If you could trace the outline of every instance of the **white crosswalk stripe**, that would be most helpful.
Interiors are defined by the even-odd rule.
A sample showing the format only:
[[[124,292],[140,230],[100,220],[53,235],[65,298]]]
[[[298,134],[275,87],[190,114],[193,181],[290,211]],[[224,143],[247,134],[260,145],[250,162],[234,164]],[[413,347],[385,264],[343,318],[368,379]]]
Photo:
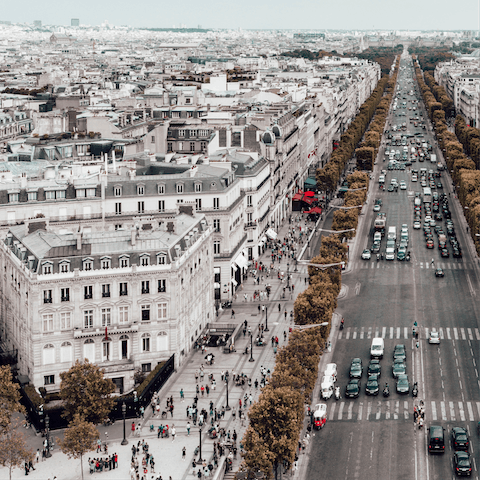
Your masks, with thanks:
[[[338,331],[338,338],[347,340],[366,339],[371,339],[374,337],[381,337],[385,339],[410,339],[412,331],[407,327],[368,327],[366,330],[365,327],[347,327],[342,331]],[[441,340],[452,340],[453,337],[456,340],[480,340],[480,332],[479,328],[471,328],[429,327],[425,327],[419,329],[420,339],[428,339],[432,331],[438,331]]]
[[[331,403],[329,409],[328,420],[339,421],[367,421],[394,420],[413,420],[414,407],[419,405],[417,399],[391,400],[382,399],[379,396],[371,400],[368,396],[366,401],[354,400],[349,399]],[[476,422],[480,417],[480,402],[444,401],[432,401],[425,405],[425,417],[427,421],[460,422]]]

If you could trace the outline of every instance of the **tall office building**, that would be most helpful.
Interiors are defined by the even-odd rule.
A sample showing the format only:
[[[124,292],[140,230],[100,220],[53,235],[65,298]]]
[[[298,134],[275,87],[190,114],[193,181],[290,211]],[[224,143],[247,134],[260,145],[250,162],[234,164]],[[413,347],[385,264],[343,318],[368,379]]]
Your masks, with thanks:
[[[80,24],[80,22],[78,18],[72,18],[71,21],[71,26],[74,27],[78,27]]]

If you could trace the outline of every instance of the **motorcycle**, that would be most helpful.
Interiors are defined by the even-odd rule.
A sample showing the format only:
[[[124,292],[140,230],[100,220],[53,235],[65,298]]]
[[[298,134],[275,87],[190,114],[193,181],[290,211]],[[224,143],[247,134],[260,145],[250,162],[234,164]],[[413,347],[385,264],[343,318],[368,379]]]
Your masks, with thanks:
[[[415,382],[412,389],[412,395],[413,397],[417,397],[418,395],[418,386],[417,382]]]
[[[383,395],[384,397],[388,397],[390,392],[389,393],[389,388],[387,383],[385,387],[383,390]]]
[[[343,330],[344,326],[344,319],[342,318],[340,325],[340,330]]]
[[[337,387],[335,389],[335,399],[338,401],[340,398],[340,389],[341,388]]]
[[[380,260],[380,256],[378,253],[376,256],[377,262]]]
[[[410,262],[408,261],[410,261],[410,255],[408,255],[405,257],[406,261]]]

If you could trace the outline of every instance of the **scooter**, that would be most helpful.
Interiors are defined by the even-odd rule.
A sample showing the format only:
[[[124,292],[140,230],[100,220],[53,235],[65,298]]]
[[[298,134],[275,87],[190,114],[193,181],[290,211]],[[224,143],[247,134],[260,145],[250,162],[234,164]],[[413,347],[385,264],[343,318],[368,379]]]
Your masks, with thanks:
[[[417,382],[415,382],[412,389],[412,395],[413,397],[417,397],[418,395],[418,386]]]
[[[389,389],[388,384],[386,384],[384,389],[383,390],[383,395],[384,397],[388,397],[390,392],[389,393]]]
[[[344,326],[344,319],[342,318],[340,325],[340,330],[343,330]]]
[[[340,388],[337,386],[335,389],[335,394],[334,392],[335,398],[338,401],[340,398]]]

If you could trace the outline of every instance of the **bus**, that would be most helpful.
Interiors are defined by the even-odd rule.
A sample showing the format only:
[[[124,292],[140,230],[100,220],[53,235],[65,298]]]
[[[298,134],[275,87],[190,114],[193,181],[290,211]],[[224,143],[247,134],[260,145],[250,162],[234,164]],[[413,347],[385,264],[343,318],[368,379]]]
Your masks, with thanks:
[[[423,190],[423,203],[430,203],[431,205],[432,199],[432,192],[430,187],[424,187]]]

